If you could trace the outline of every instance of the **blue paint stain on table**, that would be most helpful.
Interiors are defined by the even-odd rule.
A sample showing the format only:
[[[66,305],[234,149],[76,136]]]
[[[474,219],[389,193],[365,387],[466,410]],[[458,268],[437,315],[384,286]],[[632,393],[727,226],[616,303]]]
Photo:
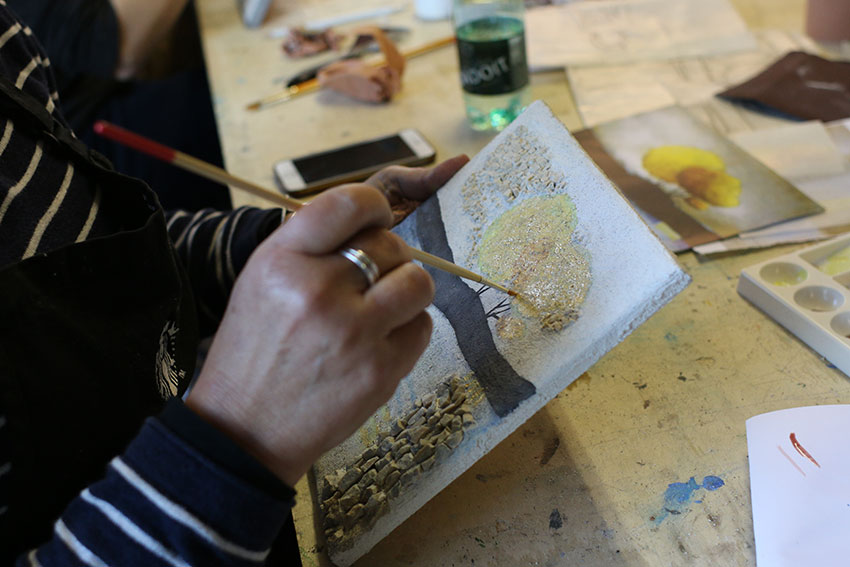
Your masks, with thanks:
[[[720,477],[714,476],[706,476],[703,481],[702,485],[706,490],[713,491],[725,485],[724,481]]]
[[[652,522],[658,525],[671,515],[679,515],[686,511],[690,503],[701,503],[703,500],[693,500],[695,493],[701,490],[714,491],[725,485],[724,481],[718,476],[709,475],[703,478],[701,483],[696,482],[695,477],[691,477],[687,483],[677,482],[669,484],[664,495],[664,504],[661,511],[654,516],[650,518]]]

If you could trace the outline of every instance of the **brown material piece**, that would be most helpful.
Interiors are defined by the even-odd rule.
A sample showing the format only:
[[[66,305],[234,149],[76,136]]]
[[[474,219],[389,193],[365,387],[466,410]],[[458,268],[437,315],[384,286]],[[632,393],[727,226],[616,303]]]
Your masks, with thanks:
[[[342,36],[331,30],[326,30],[318,32],[308,32],[299,28],[292,28],[284,41],[282,47],[285,53],[290,57],[295,58],[299,58],[317,54],[330,50],[338,50]]]
[[[358,60],[348,60],[333,62],[320,70],[317,76],[319,87],[333,89],[356,99],[368,102],[387,102],[401,89],[401,78],[405,65],[405,60],[392,41],[378,27],[369,27],[357,31],[363,35],[372,35],[378,44],[387,62],[376,68]]]
[[[724,99],[739,103],[763,112],[777,113],[797,119],[831,121],[850,117],[850,62],[832,61],[805,52],[795,51],[787,54],[754,77],[717,95]]]
[[[319,83],[317,79],[312,79],[284,89],[276,93],[250,103],[246,107],[248,110],[255,111],[283,102],[290,100],[296,96],[316,91],[319,87]],[[450,36],[426,44],[405,52],[403,56],[408,59],[428,53],[434,50],[454,43],[454,36]]]

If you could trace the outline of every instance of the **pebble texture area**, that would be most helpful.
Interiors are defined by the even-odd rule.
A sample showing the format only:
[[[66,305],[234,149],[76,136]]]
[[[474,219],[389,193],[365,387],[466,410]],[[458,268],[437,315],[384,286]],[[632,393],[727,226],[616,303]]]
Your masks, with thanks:
[[[495,281],[503,283],[521,295],[512,301],[512,314],[501,317],[496,331],[503,340],[513,340],[523,337],[525,324],[513,315],[518,315],[535,320],[538,327],[545,331],[561,331],[579,318],[580,309],[591,283],[590,253],[574,240],[577,218],[574,204],[568,195],[568,178],[562,170],[552,166],[552,153],[545,143],[528,128],[520,125],[502,141],[488,157],[483,167],[469,175],[461,188],[464,212],[472,218],[473,235],[468,264],[477,264],[484,275]],[[510,208],[488,225],[494,200],[500,200]]]
[[[461,188],[464,212],[470,216],[476,229],[472,237],[473,245],[468,263],[476,264],[474,256],[484,228],[489,225],[486,199],[501,198],[508,203],[512,203],[523,194],[530,195],[557,195],[566,193],[568,180],[564,173],[551,166],[551,152],[544,142],[540,140],[525,126],[519,126],[512,133],[502,136],[503,140],[489,156],[483,166],[469,176]]]
[[[463,380],[455,376],[439,387],[437,394],[429,394],[415,402],[414,409],[393,424],[389,431],[364,450],[356,461],[349,466],[339,469],[322,479],[320,497],[323,514],[323,528],[329,548],[344,549],[363,532],[371,528],[379,517],[386,513],[391,503],[402,491],[411,488],[422,475],[444,460],[460,445],[464,438],[464,430],[475,423],[471,407],[467,402],[467,391]]]

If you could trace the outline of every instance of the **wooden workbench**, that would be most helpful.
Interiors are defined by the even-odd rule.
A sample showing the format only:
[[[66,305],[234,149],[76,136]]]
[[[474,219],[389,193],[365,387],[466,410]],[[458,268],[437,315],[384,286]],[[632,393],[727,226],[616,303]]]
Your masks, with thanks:
[[[737,295],[735,289],[740,269],[786,251],[788,247],[706,260],[689,253],[678,256],[694,283],[520,428],[362,558],[357,566],[526,565],[650,566],[687,565],[755,565],[744,420],[757,414],[787,407],[850,402],[850,379]],[[284,11],[289,2],[278,0],[264,28],[246,31],[240,24],[233,0],[197,0],[206,58],[226,163],[233,173],[273,187],[271,165],[275,160],[379,135],[401,127],[416,126],[437,146],[440,159],[462,152],[474,155],[492,136],[471,131],[464,122],[455,51],[450,47],[409,62],[402,93],[388,105],[365,105],[328,92],[304,96],[261,112],[246,112],[245,104],[278,90],[282,79],[300,66],[286,59],[270,30],[306,15]],[[802,27],[804,0],[735,0],[741,14],[752,27]],[[571,130],[582,128],[562,71],[533,75],[533,95],[546,101]],[[329,564],[316,545],[309,488],[303,480],[295,516],[305,566]],[[415,23],[408,9],[384,22],[416,26],[410,46],[451,33],[449,23]],[[706,476],[718,476],[724,484],[714,490],[699,489],[683,502],[670,502],[668,486],[694,478],[698,485]],[[263,202],[235,194],[237,204]]]

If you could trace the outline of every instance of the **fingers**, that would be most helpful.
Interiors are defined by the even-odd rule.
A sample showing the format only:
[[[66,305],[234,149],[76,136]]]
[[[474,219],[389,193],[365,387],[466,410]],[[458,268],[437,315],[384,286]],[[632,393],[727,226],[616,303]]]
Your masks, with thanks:
[[[407,200],[422,201],[442,186],[470,159],[464,155],[460,155],[443,162],[430,169],[395,166],[388,167],[369,178],[365,183],[344,185],[322,193],[306,206],[301,208],[284,226],[285,230],[276,231],[268,240],[271,244],[282,243],[292,250],[310,254],[323,254],[337,250],[358,232],[371,227],[391,227],[393,223],[393,214],[388,204],[396,204]]]
[[[276,238],[292,251],[313,256],[311,279],[324,281],[343,292],[345,288],[359,294],[363,292],[365,315],[369,326],[381,336],[385,336],[414,319],[430,304],[434,293],[434,282],[425,270],[411,262],[411,250],[402,239],[385,228],[391,224],[392,215],[385,198],[373,188],[360,184],[351,184],[326,192],[304,207],[278,231],[266,240]],[[367,258],[360,257],[360,262],[342,256],[339,252],[343,247],[361,251]],[[377,265],[378,279],[371,287],[367,275],[368,267],[362,263]],[[316,283],[309,286],[316,289]]]
[[[430,195],[445,184],[470,159],[465,155],[459,155],[445,161],[430,169],[421,167],[413,168],[401,166],[390,166],[378,172],[364,182],[378,189],[389,199],[391,205],[405,199],[420,201],[427,199]]]
[[[390,227],[392,223],[392,211],[380,192],[364,184],[350,184],[326,191],[318,196],[307,206],[302,207],[281,229],[269,237],[285,245],[292,250],[313,255],[324,254],[336,251],[354,236],[365,229],[376,227]]]
[[[374,228],[363,231],[347,242],[344,247],[362,251],[377,266],[379,277],[389,272],[398,266],[412,259],[410,249],[400,237],[382,228]],[[361,288],[365,289],[362,285],[366,279],[360,274],[354,274],[358,271],[347,268],[348,276],[354,276]]]
[[[370,324],[378,335],[389,335],[419,316],[432,301],[434,294],[434,282],[428,273],[421,267],[411,262],[406,262],[386,274],[364,293],[365,316],[369,318]]]
[[[403,377],[411,371],[416,362],[427,347],[429,343],[433,327],[432,319],[427,312],[422,311],[407,323],[393,330],[387,339],[389,347],[396,356],[394,363],[395,368],[399,375]]]

